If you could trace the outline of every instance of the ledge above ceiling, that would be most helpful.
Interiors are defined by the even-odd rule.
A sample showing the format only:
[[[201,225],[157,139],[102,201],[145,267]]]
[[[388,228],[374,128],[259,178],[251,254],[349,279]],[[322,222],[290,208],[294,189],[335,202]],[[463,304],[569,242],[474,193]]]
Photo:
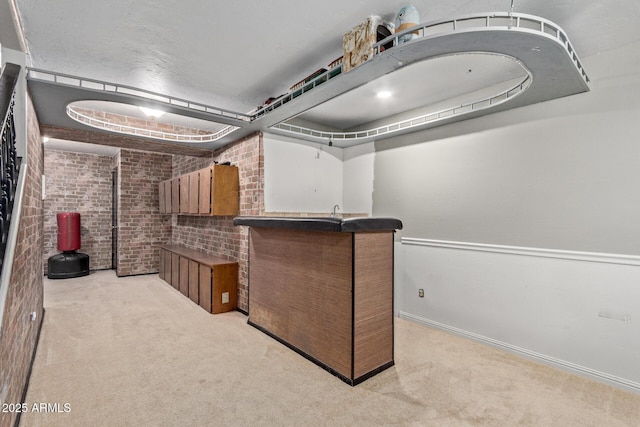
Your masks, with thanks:
[[[71,119],[67,113],[68,104],[87,100],[110,101],[153,108],[180,115],[218,123],[227,126],[216,140],[201,143],[163,142],[162,143],[201,150],[218,148],[257,131],[265,131],[309,141],[329,142],[338,147],[346,147],[430,128],[523,106],[589,91],[589,79],[567,36],[559,26],[547,20],[532,15],[500,13],[484,13],[463,16],[453,19],[422,24],[391,36],[373,46],[374,54],[370,59],[347,73],[329,70],[254,112],[239,113],[125,86],[35,69],[29,69],[28,82],[40,123],[46,128],[62,128],[87,132],[112,133],[104,129],[100,130]],[[452,55],[476,53],[493,54],[511,58],[519,63],[526,72],[524,78],[505,90],[484,98],[458,104],[373,127],[351,131],[328,131],[298,124],[295,119],[300,118],[318,106],[338,101],[341,95],[354,91],[370,82],[411,65]],[[397,41],[403,34],[419,33],[417,38],[402,44]],[[393,47],[384,50],[380,47],[393,42]]]

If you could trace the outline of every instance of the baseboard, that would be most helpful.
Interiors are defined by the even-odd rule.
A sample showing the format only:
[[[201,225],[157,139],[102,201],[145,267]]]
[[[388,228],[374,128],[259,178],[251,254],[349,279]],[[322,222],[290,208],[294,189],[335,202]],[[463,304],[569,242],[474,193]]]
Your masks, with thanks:
[[[153,272],[137,273],[133,274],[129,274],[119,275],[116,270],[110,269],[106,269],[109,270],[113,270],[118,278],[133,277],[141,276],[156,275],[160,273],[157,271]]]
[[[431,327],[442,330],[492,346],[522,356],[526,358],[559,368],[566,371],[580,375],[629,391],[636,393],[640,393],[640,383],[635,382],[611,375],[549,356],[519,347],[448,325],[400,311],[397,316]]]
[[[44,320],[45,314],[45,309],[43,306],[42,315],[38,327],[34,348],[31,357],[29,368],[27,373],[26,382],[23,388],[21,399],[21,403],[26,403],[26,398],[35,359],[40,339],[41,332]],[[21,415],[21,412],[18,412],[14,426],[19,427]]]

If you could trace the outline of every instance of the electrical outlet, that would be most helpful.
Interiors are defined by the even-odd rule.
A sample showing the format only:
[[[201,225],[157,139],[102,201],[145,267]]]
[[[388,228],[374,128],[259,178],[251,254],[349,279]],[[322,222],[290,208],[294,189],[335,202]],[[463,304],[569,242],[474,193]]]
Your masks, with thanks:
[[[229,292],[225,292],[223,293],[222,294],[222,303],[225,304],[225,303],[229,303]]]
[[[425,297],[424,296],[424,291],[423,289],[419,289],[418,291],[420,299],[421,298]]]

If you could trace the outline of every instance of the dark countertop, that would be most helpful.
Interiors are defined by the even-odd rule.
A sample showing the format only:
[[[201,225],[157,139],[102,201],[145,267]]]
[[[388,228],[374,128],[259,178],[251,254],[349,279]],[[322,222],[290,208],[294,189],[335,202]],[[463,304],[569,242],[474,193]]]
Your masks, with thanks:
[[[346,219],[331,217],[286,217],[247,216],[234,218],[233,224],[237,226],[243,226],[288,229],[307,231],[353,232],[378,231],[385,231],[402,229],[402,223],[399,219],[383,217],[366,217],[344,218]]]

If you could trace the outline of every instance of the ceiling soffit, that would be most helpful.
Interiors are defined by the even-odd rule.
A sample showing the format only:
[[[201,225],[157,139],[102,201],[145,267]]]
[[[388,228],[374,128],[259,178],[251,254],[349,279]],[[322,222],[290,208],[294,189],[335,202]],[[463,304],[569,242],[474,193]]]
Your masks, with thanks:
[[[424,24],[406,31],[419,31],[421,36],[407,43],[398,44],[396,39],[405,33],[398,33],[379,43],[376,48],[393,40],[395,47],[383,51],[379,50],[371,59],[349,72],[334,74],[331,78],[325,73],[304,86],[300,93],[290,92],[255,113],[247,114],[176,100],[157,94],[135,92],[135,87],[128,91],[118,91],[118,85],[93,81],[91,88],[81,83],[87,79],[68,78],[64,81],[51,72],[47,78],[40,77],[48,73],[31,69],[28,78],[38,116],[43,124],[58,128],[87,130],[87,126],[70,119],[66,113],[66,106],[74,101],[91,100],[114,101],[160,109],[177,114],[237,127],[217,140],[196,145],[198,149],[215,149],[255,132],[267,130],[311,141],[326,141],[331,138],[336,146],[345,147],[382,138],[389,134],[395,135],[583,92],[589,90],[588,78],[566,34],[555,24],[542,18],[524,14],[488,13],[467,15],[454,19]],[[459,109],[434,120],[425,120],[418,125],[401,126],[382,132],[360,133],[354,136],[337,133],[315,133],[308,129],[292,126],[284,122],[391,72],[418,62],[447,55],[480,52],[507,56],[519,61],[528,73],[527,78],[494,100],[489,100],[488,105]]]

